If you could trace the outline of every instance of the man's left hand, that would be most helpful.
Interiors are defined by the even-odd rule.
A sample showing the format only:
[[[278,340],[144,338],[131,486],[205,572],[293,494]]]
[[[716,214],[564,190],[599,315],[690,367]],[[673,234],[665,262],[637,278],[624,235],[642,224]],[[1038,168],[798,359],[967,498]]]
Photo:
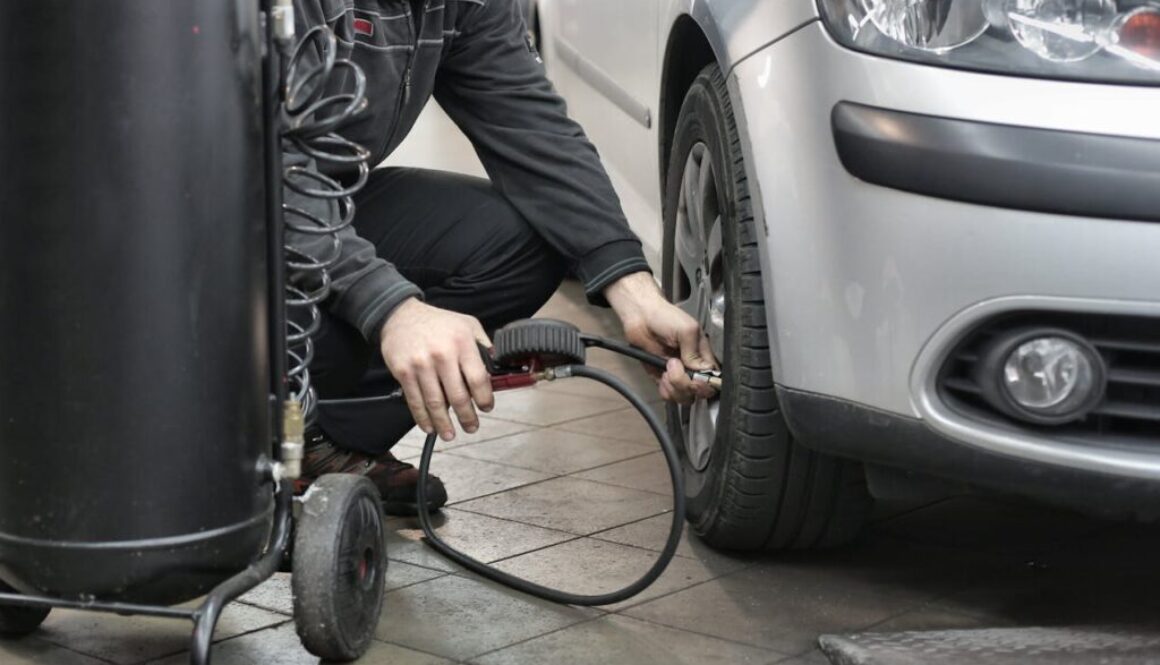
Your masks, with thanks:
[[[693,381],[688,375],[685,369],[708,370],[717,369],[717,363],[708,341],[696,320],[666,300],[650,274],[641,272],[627,275],[608,286],[604,291],[605,297],[622,322],[628,342],[648,352],[669,358],[667,369],[663,373],[649,368],[657,380],[660,393],[665,400],[688,404],[698,398],[710,398],[716,391],[706,383]]]

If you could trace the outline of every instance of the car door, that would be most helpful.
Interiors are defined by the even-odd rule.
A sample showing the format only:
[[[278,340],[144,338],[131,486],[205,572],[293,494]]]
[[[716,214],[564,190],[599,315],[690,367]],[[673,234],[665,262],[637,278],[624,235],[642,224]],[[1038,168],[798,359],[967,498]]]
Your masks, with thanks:
[[[659,245],[660,222],[656,215],[659,187],[657,181],[657,152],[654,128],[658,95],[658,17],[660,0],[551,0],[551,37],[553,41],[550,65],[553,79],[569,103],[569,112],[584,128],[600,152],[611,175],[634,230],[641,236],[652,259]]]

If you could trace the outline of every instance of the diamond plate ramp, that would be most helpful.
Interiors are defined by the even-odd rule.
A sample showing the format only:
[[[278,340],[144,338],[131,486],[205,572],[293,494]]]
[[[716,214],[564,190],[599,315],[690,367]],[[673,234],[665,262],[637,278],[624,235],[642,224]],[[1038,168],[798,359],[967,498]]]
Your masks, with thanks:
[[[1160,629],[1135,629],[1096,627],[1017,628],[825,635],[819,639],[819,645],[834,665],[979,665],[1160,665]]]

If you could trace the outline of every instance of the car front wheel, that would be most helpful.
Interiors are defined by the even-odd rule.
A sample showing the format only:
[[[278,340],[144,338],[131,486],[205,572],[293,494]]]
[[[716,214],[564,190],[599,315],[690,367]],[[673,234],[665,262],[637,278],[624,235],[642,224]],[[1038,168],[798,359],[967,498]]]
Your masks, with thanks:
[[[666,179],[663,279],[666,295],[701,323],[724,370],[724,387],[718,399],[697,401],[690,407],[669,406],[668,427],[683,453],[689,519],[693,529],[709,544],[726,549],[804,549],[839,545],[854,539],[866,518],[870,504],[862,466],[812,451],[794,440],[780,411],[772,373],[757,236],[738,133],[724,77],[715,64],[702,70],[685,97],[677,123]]]

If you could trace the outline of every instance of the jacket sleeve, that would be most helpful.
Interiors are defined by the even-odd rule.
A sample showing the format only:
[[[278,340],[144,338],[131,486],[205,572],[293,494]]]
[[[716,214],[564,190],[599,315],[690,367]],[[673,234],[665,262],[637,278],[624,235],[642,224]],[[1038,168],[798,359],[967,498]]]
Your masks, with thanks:
[[[463,12],[456,21],[458,30],[441,63],[434,91],[437,101],[471,141],[495,187],[557,252],[568,260],[594,303],[605,304],[602,289],[625,274],[649,270],[638,238],[631,232],[598,154],[579,126],[567,116],[565,105],[545,76],[542,63],[528,42],[522,14],[516,0],[485,0],[479,3],[463,3]]]
[[[353,227],[349,226],[338,233],[342,245],[335,261],[327,271],[330,278],[330,294],[323,304],[327,311],[357,328],[368,341],[375,342],[382,324],[394,308],[410,297],[422,297],[421,290],[401,275],[395,267],[377,255],[373,244],[356,233]],[[286,243],[295,250],[314,259],[324,261],[334,256],[334,249],[330,236],[301,233],[288,228],[290,224],[308,225],[295,215],[287,214]],[[289,207],[305,210],[334,224],[339,214],[336,204],[304,196],[289,187],[283,187],[284,203]],[[311,170],[316,170],[315,162],[291,147],[283,153],[284,166],[299,165]],[[308,291],[320,287],[319,276],[314,272],[290,277]],[[313,186],[313,182],[302,182]]]
[[[328,273],[330,278],[330,295],[323,305],[329,312],[358,329],[368,341],[375,342],[382,324],[393,309],[409,297],[422,297],[421,290],[402,276],[394,266],[377,256],[374,245],[349,226],[338,233],[342,247]],[[295,214],[287,214],[286,243],[296,251],[315,259],[324,261],[335,256],[330,237],[296,232],[289,225],[310,226]],[[340,214],[335,203],[304,196],[288,186],[283,188],[284,203],[287,207],[300,209],[335,224]],[[311,25],[325,21],[325,10],[317,0],[299,0],[296,4],[297,31],[301,37]],[[312,172],[318,172],[317,163],[288,142],[284,142],[283,167],[298,166]],[[290,277],[308,291],[320,287],[319,276],[315,273]],[[317,184],[300,176],[302,185],[313,186]],[[313,56],[308,52],[303,55],[308,58]]]

